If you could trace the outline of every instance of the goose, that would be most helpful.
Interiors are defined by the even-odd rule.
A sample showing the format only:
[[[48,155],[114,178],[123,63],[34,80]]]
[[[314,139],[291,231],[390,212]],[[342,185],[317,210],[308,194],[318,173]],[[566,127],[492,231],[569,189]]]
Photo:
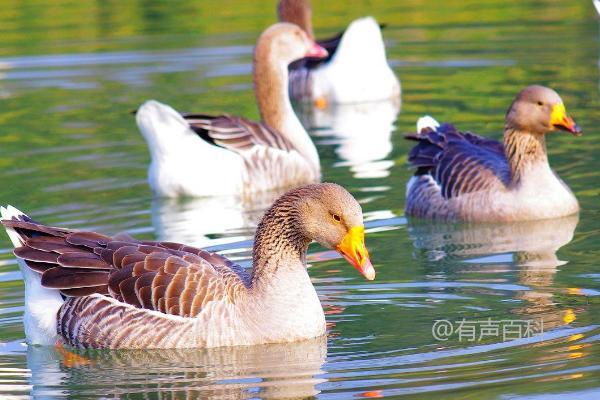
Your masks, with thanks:
[[[417,133],[406,137],[419,143],[409,153],[408,161],[418,169],[407,184],[405,212],[409,215],[432,219],[499,222],[555,218],[578,213],[579,207],[578,202],[571,190],[550,167],[546,150],[546,135],[557,130],[565,130],[578,137],[582,131],[567,113],[563,102],[558,94],[550,88],[534,85],[525,88],[517,95],[507,112],[505,120],[504,138],[503,143],[472,134],[460,132],[451,124],[440,124],[429,116],[420,119],[417,125]]]
[[[305,58],[290,65],[290,95],[293,100],[301,102],[312,102],[319,108],[325,108],[332,103],[350,103],[392,100],[399,103],[401,91],[400,82],[388,64],[385,47],[379,25],[373,17],[363,17],[352,22],[345,30],[334,37],[317,42],[328,51],[329,57],[320,59]],[[304,29],[310,38],[314,38],[312,26],[312,12],[310,0],[280,0],[278,7],[278,15],[279,21],[294,23]]]
[[[309,243],[314,240],[328,248],[335,249],[368,280],[374,279],[375,273],[365,246],[362,210],[357,201],[341,186],[331,183],[303,185],[284,194],[266,211],[256,231],[253,252],[252,271],[248,272],[223,256],[193,247],[171,242],[140,241],[123,234],[112,237],[92,232],[52,227],[37,222],[13,207],[1,208],[2,222],[15,248],[14,252],[25,280],[25,332],[29,343],[49,345],[57,342],[77,348],[198,348],[290,342],[322,336],[326,327],[323,309],[307,272],[306,256]]]
[[[137,125],[150,150],[151,158],[148,174],[149,183],[155,194],[160,197],[227,195],[237,195],[250,196],[255,193],[280,188],[287,188],[320,181],[320,163],[316,148],[293,111],[287,91],[288,64],[305,56],[324,57],[327,53],[298,27],[288,23],[277,23],[265,30],[258,39],[254,54],[253,70],[256,100],[261,117],[261,122],[228,115],[180,114],[172,108],[155,100],[146,101],[136,112]]]

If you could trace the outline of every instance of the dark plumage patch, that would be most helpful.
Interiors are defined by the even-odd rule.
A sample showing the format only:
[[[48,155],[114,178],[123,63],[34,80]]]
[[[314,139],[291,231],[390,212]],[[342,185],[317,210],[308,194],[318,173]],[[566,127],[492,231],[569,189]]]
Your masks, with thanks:
[[[345,32],[346,31],[342,31],[332,37],[320,40],[317,40],[317,43],[326,50],[327,50],[328,54],[325,58],[303,58],[299,60],[293,62],[289,65],[288,69],[291,71],[305,69],[314,69],[325,63],[330,61],[336,52],[339,46],[342,37]]]
[[[490,183],[500,181],[505,184],[510,183],[510,172],[502,143],[466,132],[460,132],[452,124],[442,124],[436,130],[426,129],[417,134],[406,135],[406,139],[418,142],[409,153],[408,162],[417,168],[415,175],[421,175],[430,174],[440,186],[443,197],[447,199],[453,197],[487,188]]]
[[[198,313],[207,302],[219,299],[233,300],[224,282],[228,282],[232,290],[241,290],[250,285],[250,276],[240,267],[220,255],[177,243],[165,242],[138,241],[126,235],[119,235],[117,241],[110,237],[92,232],[79,232],[42,225],[24,216],[19,220],[2,220],[3,225],[14,229],[20,235],[23,246],[15,249],[15,255],[24,260],[27,266],[41,275],[41,284],[45,287],[59,290],[64,296],[75,297],[103,294],[139,308],[145,308],[183,316],[192,316],[191,311]]]
[[[204,140],[213,145],[218,146],[236,152],[248,150],[257,145],[261,145],[286,151],[290,151],[294,148],[292,144],[280,134],[265,124],[240,117],[225,115],[214,116],[202,114],[194,114],[184,113],[182,115],[189,124],[191,129],[196,133]]]

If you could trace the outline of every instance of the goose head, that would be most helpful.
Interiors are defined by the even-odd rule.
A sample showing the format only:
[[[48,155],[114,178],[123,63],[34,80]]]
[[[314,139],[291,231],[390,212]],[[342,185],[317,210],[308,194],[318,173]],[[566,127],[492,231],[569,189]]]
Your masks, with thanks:
[[[276,23],[264,31],[258,39],[255,54],[255,60],[260,60],[264,59],[273,64],[279,64],[287,69],[287,66],[294,61],[307,57],[316,58],[323,58],[327,56],[327,51],[308,36],[306,32],[298,26],[290,23]]]
[[[331,183],[322,183],[304,186],[290,192],[282,198],[293,198],[292,204],[296,217],[297,231],[304,241],[315,241],[327,248],[336,250],[368,280],[373,280],[375,276],[375,271],[371,263],[364,239],[364,229],[362,211],[361,207],[354,197],[341,186]]]
[[[559,95],[553,90],[544,86],[532,85],[522,90],[516,97],[508,111],[506,117],[506,128],[536,134],[544,134],[558,130],[563,130],[578,136],[582,134],[581,129],[567,113],[563,102]]]

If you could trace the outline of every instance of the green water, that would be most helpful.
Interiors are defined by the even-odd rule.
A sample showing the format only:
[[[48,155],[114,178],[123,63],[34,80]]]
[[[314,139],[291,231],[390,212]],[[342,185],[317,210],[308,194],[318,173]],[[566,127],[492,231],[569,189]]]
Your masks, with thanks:
[[[52,348],[27,348],[23,343],[23,286],[7,237],[0,235],[0,396],[175,398],[246,398],[317,397],[338,399],[408,395],[417,398],[596,398],[600,396],[600,223],[598,137],[600,121],[598,19],[590,1],[527,0],[453,1],[314,1],[315,29],[323,35],[334,33],[354,18],[370,13],[388,25],[385,31],[389,59],[403,86],[401,112],[386,104],[336,109],[329,113],[303,112],[302,118],[312,132],[321,157],[324,179],[345,185],[362,203],[368,222],[367,244],[379,276],[368,283],[341,259],[317,246],[311,247],[311,275],[327,314],[328,339],[287,345],[194,351],[94,352],[75,360]],[[0,10],[0,204],[10,203],[49,224],[113,233],[124,231],[140,237],[182,240],[216,248],[247,264],[249,243],[256,222],[270,198],[243,205],[231,198],[172,201],[153,200],[145,180],[149,155],[129,111],[153,97],[183,111],[224,112],[257,118],[249,74],[254,38],[275,19],[274,1],[168,2],[146,1],[3,1]],[[405,159],[411,145],[401,137],[413,129],[417,117],[427,113],[462,128],[499,139],[505,110],[520,88],[533,83],[551,86],[561,94],[569,111],[584,130],[584,137],[554,134],[548,142],[551,164],[577,195],[583,210],[578,218],[509,225],[433,225],[403,218],[405,185],[411,174]],[[502,322],[499,333],[475,338],[454,334],[442,341],[431,334],[435,320],[447,320],[455,326],[464,319],[467,323]],[[503,341],[502,330],[512,321],[535,323],[542,336]]]

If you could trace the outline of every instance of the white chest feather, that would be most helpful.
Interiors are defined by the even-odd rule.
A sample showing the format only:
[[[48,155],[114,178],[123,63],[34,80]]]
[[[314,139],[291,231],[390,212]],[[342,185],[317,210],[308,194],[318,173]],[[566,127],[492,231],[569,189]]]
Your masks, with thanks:
[[[554,172],[547,164],[533,164],[524,171],[519,184],[504,190],[494,190],[484,193],[475,193],[457,198],[461,203],[462,210],[472,216],[468,219],[477,220],[493,220],[506,221],[531,220],[562,217],[578,212],[579,206],[577,200],[569,188]]]
[[[533,166],[528,169],[524,175],[520,185],[515,192],[518,204],[522,204],[522,208],[532,215],[537,215],[541,218],[551,218],[573,214],[579,210],[578,202],[572,192],[547,164]]]
[[[321,303],[308,275],[304,269],[299,271],[285,271],[279,272],[270,280],[268,289],[262,290],[248,306],[244,312],[245,316],[254,316],[251,321],[247,321],[249,329],[255,337],[262,337],[264,342],[286,342],[307,339],[325,334],[325,318]]]

